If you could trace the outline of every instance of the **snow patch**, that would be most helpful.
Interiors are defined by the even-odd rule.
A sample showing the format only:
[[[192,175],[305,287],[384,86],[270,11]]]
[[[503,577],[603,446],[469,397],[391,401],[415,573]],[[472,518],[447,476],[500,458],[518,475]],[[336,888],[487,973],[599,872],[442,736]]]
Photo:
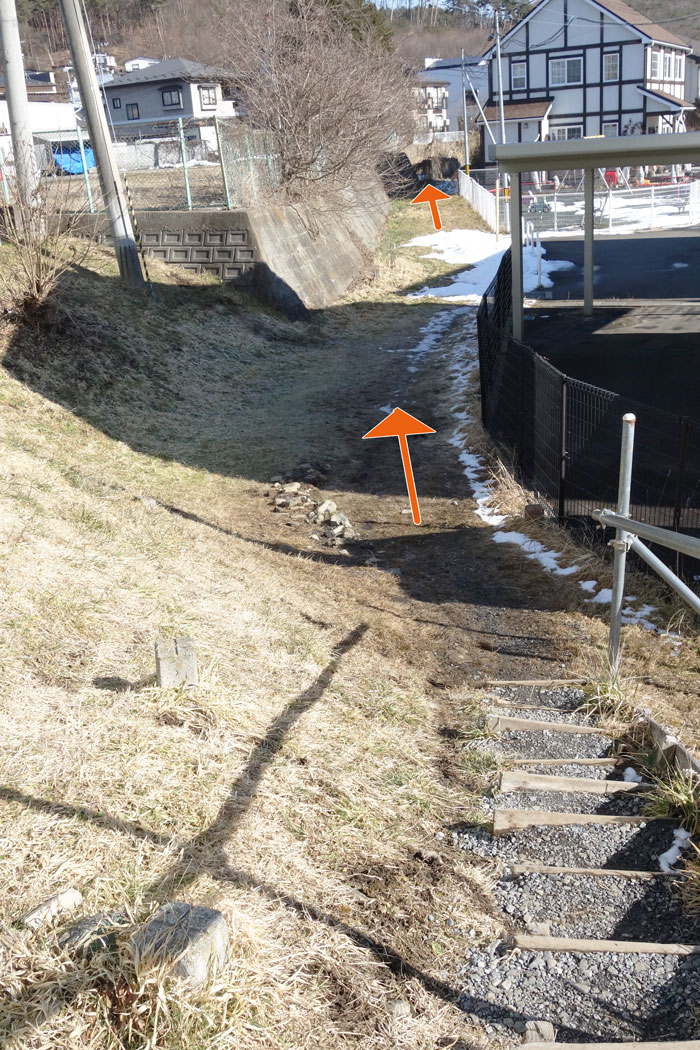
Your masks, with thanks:
[[[494,534],[493,538],[496,543],[510,543],[521,547],[527,557],[538,562],[548,571],[561,576],[567,576],[579,571],[579,566],[573,566],[563,567],[558,564],[561,553],[549,550],[541,543],[518,532],[504,532],[500,531]]]
[[[671,873],[673,870],[673,865],[677,862],[681,855],[682,851],[686,849],[689,844],[691,833],[681,828],[674,831],[674,844],[665,852],[658,857],[660,870],[665,873]]]
[[[587,580],[585,581],[579,581],[579,585],[585,592],[589,593],[593,593],[598,585],[598,581],[594,580]]]
[[[633,767],[629,766],[624,770],[623,777],[623,781],[630,783],[642,783],[642,777]]]
[[[607,588],[603,588],[592,598],[586,600],[591,603],[602,604],[610,603],[612,599],[612,589]]]

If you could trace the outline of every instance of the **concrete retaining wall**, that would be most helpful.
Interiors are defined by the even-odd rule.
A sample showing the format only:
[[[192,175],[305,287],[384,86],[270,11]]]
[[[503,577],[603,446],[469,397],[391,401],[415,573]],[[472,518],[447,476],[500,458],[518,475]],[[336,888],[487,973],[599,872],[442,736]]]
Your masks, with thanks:
[[[149,256],[194,272],[207,272],[250,289],[253,294],[293,317],[331,305],[349,288],[371,261],[390,207],[387,196],[377,180],[362,188],[339,195],[336,206],[323,211],[308,205],[296,207],[259,206],[245,211],[154,211],[137,213],[138,228],[144,250]],[[80,225],[83,233],[101,242],[109,238],[104,216],[86,216]]]

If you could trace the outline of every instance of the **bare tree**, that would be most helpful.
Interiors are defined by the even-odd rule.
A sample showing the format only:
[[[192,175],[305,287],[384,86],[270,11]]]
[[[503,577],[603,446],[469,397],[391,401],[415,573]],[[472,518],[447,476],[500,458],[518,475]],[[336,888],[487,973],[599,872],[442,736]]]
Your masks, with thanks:
[[[374,173],[382,154],[399,149],[413,137],[416,102],[413,81],[387,41],[362,14],[362,6],[337,0],[269,0],[263,5],[257,0],[227,0],[219,26],[224,46],[219,63],[229,71],[239,93],[246,122],[263,131],[275,152],[281,186],[288,198],[300,200],[343,189]]]

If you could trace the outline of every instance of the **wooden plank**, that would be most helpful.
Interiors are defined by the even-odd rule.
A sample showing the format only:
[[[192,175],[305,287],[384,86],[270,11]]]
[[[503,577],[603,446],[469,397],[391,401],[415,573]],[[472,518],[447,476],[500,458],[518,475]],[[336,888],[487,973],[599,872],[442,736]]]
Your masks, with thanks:
[[[514,936],[512,944],[523,950],[592,953],[602,952],[640,954],[660,954],[682,956],[700,954],[700,944],[693,945],[673,943],[640,942],[617,940],[564,938],[523,934]]]
[[[493,834],[497,835],[512,830],[521,830],[535,825],[544,826],[591,825],[601,824],[634,825],[650,823],[650,818],[642,816],[633,816],[577,813],[556,811],[530,810],[496,809],[493,815]]]
[[[654,785],[647,783],[640,784],[635,782],[603,780],[581,777],[568,777],[533,774],[516,770],[502,772],[499,786],[501,792],[533,790],[583,793],[601,795],[609,795],[623,793],[638,793],[652,789]]]
[[[687,1040],[683,1041],[637,1042],[602,1042],[588,1043],[550,1042],[536,1042],[528,1043],[529,1050],[550,1050],[554,1047],[560,1047],[566,1050],[700,1050],[700,1040]]]
[[[505,710],[532,710],[567,713],[579,713],[581,708],[577,707],[562,708],[560,707],[552,707],[552,705],[541,705],[522,703],[515,701],[503,701],[499,698],[484,698],[487,699],[493,699],[493,706],[497,707],[501,707]]]
[[[512,865],[511,872],[515,875],[534,873],[548,875],[580,875],[594,877],[612,876],[643,881],[654,880],[658,878],[681,877],[683,872],[643,871],[639,870],[584,868],[575,868],[544,865],[537,862],[523,862]]]
[[[573,765],[613,767],[619,763],[619,758],[513,758],[512,761],[518,765],[523,766],[529,766],[533,765],[553,767],[557,767]]]
[[[516,686],[531,687],[547,687],[565,685],[575,685],[585,684],[590,680],[582,676],[581,678],[555,679],[511,680],[486,680],[482,682],[475,682],[471,684],[476,687],[494,687],[507,686],[512,687]]]
[[[547,731],[575,735],[597,735],[611,737],[610,731],[599,727],[574,725],[566,722],[562,723],[496,715],[489,715],[486,719],[486,728],[498,732],[505,730],[533,731]]]

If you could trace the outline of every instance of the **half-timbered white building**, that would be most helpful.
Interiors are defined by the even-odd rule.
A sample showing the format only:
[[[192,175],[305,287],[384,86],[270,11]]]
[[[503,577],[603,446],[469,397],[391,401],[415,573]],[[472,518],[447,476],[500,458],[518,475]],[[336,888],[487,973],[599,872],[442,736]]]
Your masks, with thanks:
[[[685,112],[695,106],[685,99],[686,57],[692,49],[669,30],[643,16],[621,0],[540,0],[530,13],[501,38],[501,66],[506,143],[574,139],[602,135],[608,136],[685,131]],[[485,114],[496,142],[501,142],[499,82],[495,44],[485,55],[489,70],[489,104]],[[491,135],[485,135],[486,157],[492,159]]]

